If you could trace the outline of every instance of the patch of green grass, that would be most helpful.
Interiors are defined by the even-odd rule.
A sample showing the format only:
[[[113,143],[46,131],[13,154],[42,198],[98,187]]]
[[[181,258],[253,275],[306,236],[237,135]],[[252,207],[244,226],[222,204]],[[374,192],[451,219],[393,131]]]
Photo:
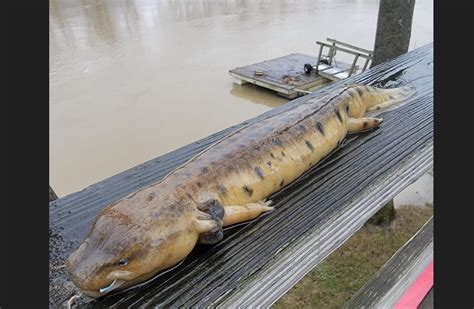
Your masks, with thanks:
[[[274,304],[273,308],[341,308],[393,255],[403,245],[422,227],[433,214],[433,207],[412,207],[408,206],[396,209],[395,219],[389,226],[378,226],[367,224],[358,231],[346,242],[301,280],[277,302]]]

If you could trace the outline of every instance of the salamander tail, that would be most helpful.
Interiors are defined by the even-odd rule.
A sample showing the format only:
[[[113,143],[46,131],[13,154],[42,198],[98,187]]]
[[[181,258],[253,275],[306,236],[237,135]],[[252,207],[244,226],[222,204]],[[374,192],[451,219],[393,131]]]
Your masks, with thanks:
[[[387,89],[376,89],[384,99],[382,102],[375,100],[368,106],[367,111],[371,111],[383,109],[387,108],[391,106],[397,105],[405,101],[416,93],[416,88],[408,86],[403,87]]]

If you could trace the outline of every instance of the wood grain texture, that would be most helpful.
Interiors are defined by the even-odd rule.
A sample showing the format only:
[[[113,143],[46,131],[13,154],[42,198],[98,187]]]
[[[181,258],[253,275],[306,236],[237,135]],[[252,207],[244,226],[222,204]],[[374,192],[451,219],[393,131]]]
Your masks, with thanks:
[[[259,121],[264,118],[295,106],[344,84],[361,83],[387,88],[396,87],[408,84],[417,87],[417,93],[405,106],[383,113],[384,122],[381,127],[373,131],[349,137],[335,152],[290,185],[272,196],[276,210],[248,223],[226,230],[224,240],[213,246],[198,246],[178,267],[154,280],[135,289],[93,301],[83,298],[78,301],[84,305],[117,306],[195,306],[216,305],[231,300],[233,295],[244,295],[267,269],[284,262],[284,257],[302,258],[302,253],[295,249],[303,244],[297,241],[316,239],[321,250],[316,250],[319,255],[302,266],[299,273],[297,264],[287,271],[298,273],[289,283],[305,273],[307,267],[312,267],[340,245],[370,216],[430,167],[432,163],[433,111],[433,52],[430,44],[355,76],[288,103],[254,118],[135,167],[50,203],[50,306],[62,303],[74,293],[75,289],[61,266],[65,259],[85,236],[94,218],[102,208],[132,192],[158,181],[171,170],[219,139],[246,124]],[[269,298],[275,300],[291,286],[287,285],[283,290],[273,285],[266,293],[272,294]]]
[[[322,78],[314,74],[305,74],[303,70],[304,64],[309,63],[314,65],[317,59],[316,57],[297,53],[289,55],[237,68],[230,70],[229,72],[265,83],[288,90],[300,87],[304,87],[305,84],[313,83],[318,79]],[[255,72],[263,72],[264,74],[260,76],[255,74]]]
[[[394,167],[383,176],[375,186],[369,186],[361,189],[351,202],[337,212],[331,214],[315,228],[294,241],[278,254],[253,276],[241,283],[235,291],[222,299],[219,303],[219,308],[245,308],[257,304],[262,307],[268,307],[276,301],[305,275],[341,245],[351,236],[383,205],[395,195],[426,172],[432,165],[432,144],[422,148],[407,160]]]

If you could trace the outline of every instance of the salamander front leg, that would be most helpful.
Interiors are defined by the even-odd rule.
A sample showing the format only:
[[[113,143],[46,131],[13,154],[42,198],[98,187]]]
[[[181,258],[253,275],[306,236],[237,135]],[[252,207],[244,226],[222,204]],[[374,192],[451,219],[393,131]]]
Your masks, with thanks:
[[[238,206],[224,206],[225,212],[223,219],[223,226],[227,226],[242,222],[251,220],[255,218],[261,214],[265,212],[273,210],[275,208],[269,206],[264,202],[257,202],[255,203],[250,203]]]
[[[222,222],[217,221],[213,219],[209,216],[208,218],[204,217],[198,218],[196,221],[197,232],[199,233],[199,243],[208,245],[218,243],[223,237],[223,232],[221,224]]]
[[[378,126],[382,123],[383,119],[379,118],[366,117],[364,118],[349,118],[348,121],[348,133],[354,133],[368,131]]]

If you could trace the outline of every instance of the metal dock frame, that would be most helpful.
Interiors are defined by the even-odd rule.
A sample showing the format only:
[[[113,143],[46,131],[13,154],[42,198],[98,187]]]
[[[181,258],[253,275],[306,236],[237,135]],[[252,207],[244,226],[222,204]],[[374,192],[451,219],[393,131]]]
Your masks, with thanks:
[[[326,40],[332,44],[327,43],[318,41],[316,43],[320,46],[316,64],[314,67],[316,71],[315,73],[329,79],[333,81],[337,81],[343,78],[338,77],[337,75],[344,72],[348,71],[348,75],[344,77],[345,78],[352,76],[355,73],[357,61],[361,58],[366,59],[362,69],[362,73],[367,69],[369,64],[372,60],[373,56],[373,51],[361,48],[350,44],[335,40],[336,39],[327,38]],[[324,72],[333,68],[333,63],[334,57],[337,51],[341,51],[355,56],[353,60],[350,68],[341,70],[331,74]],[[328,60],[328,65],[321,64],[321,58],[323,55],[323,51],[324,47],[328,47],[329,51],[327,56]],[[320,70],[320,66],[322,67]]]

